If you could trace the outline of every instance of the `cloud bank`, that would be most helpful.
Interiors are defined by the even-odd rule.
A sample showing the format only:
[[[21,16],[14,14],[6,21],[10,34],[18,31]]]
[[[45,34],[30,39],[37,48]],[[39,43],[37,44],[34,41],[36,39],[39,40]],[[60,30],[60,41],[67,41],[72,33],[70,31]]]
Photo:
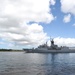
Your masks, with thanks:
[[[75,38],[67,38],[57,37],[53,40],[56,42],[54,43],[59,45],[57,46],[64,46],[75,47]]]
[[[55,3],[55,1],[53,0],[0,0],[0,38],[4,40],[7,40],[9,42],[16,42],[18,46],[19,45],[38,45],[44,43],[48,37],[46,33],[45,33],[43,28],[39,23],[41,22],[46,23],[50,23],[54,20],[54,16],[52,15],[50,5],[54,5]]]
[[[75,47],[75,38],[68,38],[60,37],[56,37],[54,38],[53,39],[55,44],[59,46],[59,47],[64,46],[71,47]],[[49,47],[51,45],[50,40],[50,38],[47,43]]]
[[[23,46],[38,46],[38,45],[46,42],[46,41],[49,37],[48,38],[46,31],[45,33],[43,27],[40,23],[40,22],[45,23],[51,23],[55,18],[51,12],[51,8],[50,7],[51,5],[55,5],[55,0],[0,0],[0,40],[4,40],[0,42],[0,44],[8,43],[6,42],[5,41],[5,40],[9,42],[9,46],[12,46],[13,43],[15,43],[20,46],[22,45]],[[75,15],[75,10],[74,5],[75,7],[75,1],[73,0],[61,0],[61,11],[64,13],[70,14],[68,13]],[[57,37],[54,39],[56,44],[60,45],[73,46],[75,45],[75,39],[73,38],[63,38]],[[66,23],[70,21],[71,16],[70,15],[66,15],[68,16],[64,17],[64,22],[66,22]]]

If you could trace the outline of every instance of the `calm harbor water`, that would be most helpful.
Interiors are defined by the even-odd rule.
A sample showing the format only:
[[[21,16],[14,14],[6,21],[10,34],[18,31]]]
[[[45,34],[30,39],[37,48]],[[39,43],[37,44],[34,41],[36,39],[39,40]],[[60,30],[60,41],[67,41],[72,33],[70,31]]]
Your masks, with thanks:
[[[33,53],[17,52],[0,52],[0,75],[75,75],[75,53],[64,53],[52,54],[48,53],[50,54],[37,53]]]

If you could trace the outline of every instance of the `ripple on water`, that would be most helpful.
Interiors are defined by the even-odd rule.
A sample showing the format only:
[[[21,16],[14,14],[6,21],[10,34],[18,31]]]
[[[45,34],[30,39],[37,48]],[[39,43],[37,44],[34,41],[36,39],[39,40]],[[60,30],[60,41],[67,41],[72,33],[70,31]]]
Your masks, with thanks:
[[[0,75],[75,75],[75,54],[71,55],[73,54],[68,55],[70,54],[52,54],[54,55],[50,54],[30,54],[32,53],[28,54],[20,53],[15,52],[17,53],[10,53],[12,52],[5,54],[6,53],[1,54],[2,57],[2,54],[4,58],[2,59],[1,57],[0,60],[1,61],[5,60],[5,62],[0,62]]]

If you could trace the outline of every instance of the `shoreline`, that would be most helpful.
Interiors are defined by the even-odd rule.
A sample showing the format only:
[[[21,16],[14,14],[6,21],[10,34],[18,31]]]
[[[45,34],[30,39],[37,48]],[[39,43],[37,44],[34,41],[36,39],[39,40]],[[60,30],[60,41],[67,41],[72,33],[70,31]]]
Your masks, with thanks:
[[[1,52],[25,52],[22,50],[13,50],[11,51],[0,51]]]

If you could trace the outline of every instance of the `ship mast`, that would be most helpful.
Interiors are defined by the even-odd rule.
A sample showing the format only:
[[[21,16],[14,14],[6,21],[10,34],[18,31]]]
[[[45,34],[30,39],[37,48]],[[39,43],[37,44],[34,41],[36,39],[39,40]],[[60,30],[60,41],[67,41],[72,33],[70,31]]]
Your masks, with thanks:
[[[50,37],[51,48],[52,47],[54,47],[54,42],[53,38]]]

